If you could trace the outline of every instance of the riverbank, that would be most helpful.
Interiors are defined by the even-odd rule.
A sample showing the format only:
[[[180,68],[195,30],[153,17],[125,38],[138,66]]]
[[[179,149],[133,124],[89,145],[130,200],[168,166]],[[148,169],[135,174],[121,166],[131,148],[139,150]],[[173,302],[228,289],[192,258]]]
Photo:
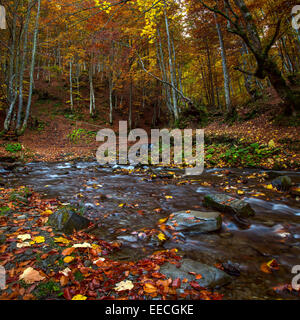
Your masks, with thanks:
[[[291,289],[291,267],[299,263],[300,213],[299,198],[288,191],[281,191],[269,186],[274,177],[256,170],[216,169],[205,171],[203,175],[189,179],[183,176],[183,170],[170,168],[159,168],[101,167],[95,162],[75,162],[45,163],[39,162],[17,167],[13,170],[1,171],[6,180],[6,185],[1,190],[1,263],[7,270],[8,286],[1,295],[3,299],[130,299],[168,298],[173,299],[299,299],[299,294]],[[192,217],[195,211],[204,213],[214,211],[214,208],[206,208],[203,202],[205,196],[215,194],[227,195],[251,206],[256,214],[252,217],[238,218],[229,212],[219,212],[223,225],[206,224],[204,232],[198,233],[172,230],[182,220],[174,213],[183,212]],[[89,230],[66,234],[47,224],[49,217],[56,213],[58,208],[70,207],[90,221]],[[300,182],[300,176],[294,172],[285,172],[295,185]],[[27,283],[19,277],[27,278],[28,274],[36,279],[31,283]],[[118,286],[124,286],[128,289],[118,291]],[[186,269],[179,272],[175,266]]]

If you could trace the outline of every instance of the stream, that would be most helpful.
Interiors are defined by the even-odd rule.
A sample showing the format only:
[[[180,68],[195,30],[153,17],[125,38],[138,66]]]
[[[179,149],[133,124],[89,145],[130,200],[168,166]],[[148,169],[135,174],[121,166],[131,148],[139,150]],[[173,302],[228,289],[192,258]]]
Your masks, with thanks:
[[[112,258],[118,260],[137,260],[158,250],[177,248],[180,255],[210,265],[225,263],[235,266],[239,272],[233,276],[230,284],[217,290],[224,295],[224,299],[299,299],[299,296],[283,292],[278,293],[272,288],[279,285],[291,283],[293,276],[291,270],[294,265],[300,265],[300,202],[296,199],[279,193],[275,198],[274,193],[262,187],[261,169],[230,169],[230,174],[224,174],[225,170],[219,169],[206,170],[200,177],[189,177],[190,182],[185,184],[184,170],[169,168],[154,168],[155,179],[145,171],[149,168],[130,171],[133,168],[101,166],[96,162],[80,162],[46,163],[37,162],[9,171],[1,170],[0,174],[6,177],[11,187],[23,185],[31,188],[49,198],[57,197],[62,203],[79,204],[85,207],[87,217],[99,223],[99,228],[93,232],[102,239],[109,241],[117,241],[122,243],[121,249],[113,254]],[[220,192],[220,186],[231,190],[242,189],[245,193],[239,197],[250,203],[256,214],[248,227],[239,225],[230,214],[223,214],[223,225],[221,231],[207,234],[185,235],[179,240],[168,240],[162,245],[143,239],[143,230],[158,229],[158,220],[167,217],[174,212],[185,210],[212,211],[202,205],[203,195]],[[278,271],[268,274],[261,271],[259,266],[275,258],[281,267]],[[300,172],[284,172],[296,183],[300,183]],[[256,193],[262,193],[266,196],[257,198]],[[178,177],[169,179],[170,172]],[[247,180],[243,185],[238,181]],[[166,173],[165,178],[161,173]]]

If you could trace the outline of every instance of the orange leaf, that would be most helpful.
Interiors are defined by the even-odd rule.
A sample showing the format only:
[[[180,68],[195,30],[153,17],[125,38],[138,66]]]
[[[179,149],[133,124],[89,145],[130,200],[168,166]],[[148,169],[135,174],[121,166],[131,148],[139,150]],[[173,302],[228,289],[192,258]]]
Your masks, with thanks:
[[[62,255],[65,256],[71,255],[75,249],[74,247],[71,247],[67,248],[62,251]]]
[[[265,273],[271,274],[272,272],[267,264],[268,263],[263,263],[262,265],[261,263],[260,270]]]
[[[149,283],[145,283],[143,288],[145,292],[150,294],[155,293],[156,293],[157,289],[155,286]]]

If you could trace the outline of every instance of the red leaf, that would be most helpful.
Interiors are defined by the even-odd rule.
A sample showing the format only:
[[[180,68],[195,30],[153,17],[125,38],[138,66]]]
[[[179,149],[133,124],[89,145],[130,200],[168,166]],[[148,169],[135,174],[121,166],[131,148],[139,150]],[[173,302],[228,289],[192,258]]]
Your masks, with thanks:
[[[190,281],[192,282],[189,282],[192,288],[196,289],[194,290],[199,290],[203,288],[195,281]]]
[[[64,291],[64,295],[65,299],[70,300],[72,299],[70,292],[68,288],[65,288]]]
[[[180,278],[176,278],[178,279],[174,279],[172,283],[172,287],[175,288],[179,288],[181,286],[181,282]]]

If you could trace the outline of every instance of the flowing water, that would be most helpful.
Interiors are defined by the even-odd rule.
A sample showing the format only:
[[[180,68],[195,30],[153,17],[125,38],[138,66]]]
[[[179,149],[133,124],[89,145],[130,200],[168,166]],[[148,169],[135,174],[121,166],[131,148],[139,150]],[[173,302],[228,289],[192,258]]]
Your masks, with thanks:
[[[2,170],[1,174],[7,176],[10,186],[24,185],[32,187],[49,198],[58,197],[61,202],[81,205],[86,208],[86,216],[100,224],[95,234],[105,240],[122,242],[121,250],[114,254],[113,259],[137,260],[162,248],[152,241],[145,241],[143,231],[158,228],[157,224],[158,220],[166,217],[173,212],[184,210],[210,211],[201,204],[205,194],[220,192],[219,186],[238,188],[238,179],[246,179],[244,200],[250,203],[257,214],[248,226],[238,224],[230,214],[223,214],[223,226],[220,232],[215,233],[181,237],[179,241],[170,240],[164,243],[164,248],[177,248],[181,255],[209,265],[224,263],[234,266],[241,272],[236,274],[230,284],[217,290],[224,294],[224,299],[275,299],[279,298],[300,299],[295,295],[284,293],[277,293],[271,288],[283,284],[290,284],[293,277],[291,270],[294,265],[300,265],[300,205],[295,198],[289,198],[282,194],[277,197],[271,196],[261,187],[259,170],[245,170],[231,169],[231,174],[226,177],[221,169],[212,169],[205,171],[201,177],[191,178],[193,182],[178,184],[179,181],[186,182],[185,178],[169,179],[157,178],[153,180],[144,171],[117,172],[110,167],[101,167],[95,162],[68,162],[64,163],[30,163],[11,172]],[[261,264],[274,259],[280,264],[280,270],[271,274],[263,273],[260,269]],[[171,171],[179,176],[183,175],[183,171],[176,169],[156,168],[156,174]],[[284,172],[296,183],[300,183],[300,174],[295,172]],[[265,200],[259,199],[253,195],[260,192],[265,193]],[[257,175],[256,179],[248,179],[252,174]]]

